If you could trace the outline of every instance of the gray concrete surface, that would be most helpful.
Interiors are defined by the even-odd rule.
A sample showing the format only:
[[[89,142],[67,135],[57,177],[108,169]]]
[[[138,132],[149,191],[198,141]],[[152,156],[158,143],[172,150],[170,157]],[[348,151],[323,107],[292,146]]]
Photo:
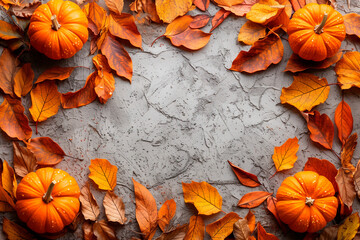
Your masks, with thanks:
[[[213,34],[209,43],[205,48],[195,52],[188,52],[172,46],[168,39],[160,39],[151,47],[151,42],[165,31],[165,26],[155,24],[138,26],[143,38],[143,51],[126,46],[134,63],[133,84],[117,78],[114,96],[104,105],[96,102],[81,108],[66,110],[61,109],[58,114],[38,126],[40,136],[48,136],[57,141],[68,155],[84,159],[83,161],[67,158],[56,166],[71,173],[82,187],[88,179],[90,159],[105,158],[118,167],[116,193],[122,197],[126,207],[126,216],[131,221],[124,226],[116,226],[118,239],[129,239],[139,231],[135,218],[135,210],[132,177],[146,186],[156,199],[159,208],[164,201],[173,198],[178,206],[174,224],[186,223],[196,211],[192,206],[184,204],[181,182],[206,181],[218,189],[223,198],[223,208],[225,212],[235,211],[243,218],[248,210],[236,207],[237,202],[245,193],[256,190],[267,190],[275,193],[283,179],[303,169],[308,157],[326,158],[339,167],[339,162],[334,155],[311,142],[305,122],[299,113],[292,107],[281,105],[279,100],[281,88],[292,83],[292,75],[282,72],[292,52],[284,39],[285,54],[281,63],[262,72],[250,75],[233,72],[227,70],[239,52],[250,48],[237,42],[237,35],[246,19],[230,16]],[[293,169],[280,173],[270,179],[275,170],[271,157],[275,147],[296,136],[299,140],[298,159]],[[88,42],[75,57],[62,61],[50,61],[39,54],[32,52],[31,60],[37,76],[45,69],[51,66],[92,66]],[[282,239],[301,239],[304,235],[289,233],[283,234],[275,220],[263,206],[253,209],[257,219],[267,230]],[[264,186],[253,189],[240,185],[228,165],[227,160],[258,176]],[[59,91],[64,92],[77,90],[83,86],[87,76],[93,70],[78,68],[69,80],[59,83]],[[344,91],[345,100],[352,106],[354,118],[354,131],[359,132],[360,124],[359,89]],[[322,113],[327,113],[333,120],[335,108],[342,98],[338,87],[332,85],[328,101],[316,108]],[[12,147],[10,139],[1,132],[0,139],[1,158],[12,161]],[[331,84],[337,81],[332,67],[321,71],[309,71],[327,79]],[[347,50],[360,50],[360,39],[345,40],[342,47]],[[73,233],[69,233],[60,239],[82,239],[81,227]],[[92,189],[100,205],[105,194],[92,185]],[[360,13],[360,2],[352,1],[351,12]],[[338,2],[338,9],[343,13],[349,12],[343,0]],[[221,213],[206,219],[207,224],[221,217]],[[27,109],[31,104],[29,96],[22,100]],[[208,11],[213,16],[219,8],[212,5]],[[359,160],[360,151],[356,150],[352,164]],[[339,140],[335,139],[335,151],[340,152]],[[358,200],[355,200],[355,210],[359,210]],[[15,215],[8,214],[9,219],[15,219]],[[105,218],[103,206],[101,218]],[[212,27],[208,24],[206,32]],[[31,121],[34,130],[36,125]]]

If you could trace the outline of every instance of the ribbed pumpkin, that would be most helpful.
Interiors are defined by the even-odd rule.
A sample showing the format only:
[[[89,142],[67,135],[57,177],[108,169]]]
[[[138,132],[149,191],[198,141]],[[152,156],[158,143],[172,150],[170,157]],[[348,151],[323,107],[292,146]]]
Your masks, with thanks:
[[[18,186],[16,194],[17,199],[16,206],[16,210],[19,218],[32,230],[38,233],[55,233],[61,231],[64,227],[72,222],[79,210],[80,206],[79,198],[80,194],[80,189],[75,179],[63,170],[50,168],[42,168],[34,172],[32,172],[26,175],[21,181]]]
[[[304,171],[296,173],[294,176],[287,177],[282,183],[277,192],[277,202],[276,206],[280,219],[290,227],[293,231],[300,232],[316,232],[325,227],[327,223],[333,219],[336,215],[338,206],[338,202],[336,197],[334,197],[335,191],[331,182],[325,177],[311,171]]]
[[[56,60],[69,58],[79,51],[88,38],[88,29],[87,31],[88,21],[86,16],[78,5],[70,1],[56,0],[52,0],[47,3],[40,5],[33,14],[30,21],[28,33],[31,45],[37,50],[52,59]]]
[[[342,16],[338,11],[334,10],[331,6],[324,4],[311,3],[295,12],[288,26],[288,31],[289,37],[288,39],[291,49],[302,58],[306,60],[320,61],[333,56],[337,53],[341,46],[341,42],[344,40],[346,35],[344,21]]]

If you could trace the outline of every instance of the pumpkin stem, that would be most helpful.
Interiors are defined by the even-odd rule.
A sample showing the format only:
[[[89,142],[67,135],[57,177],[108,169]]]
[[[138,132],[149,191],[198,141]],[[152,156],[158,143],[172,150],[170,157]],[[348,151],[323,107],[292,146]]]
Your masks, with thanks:
[[[325,26],[328,16],[327,12],[326,14],[325,12],[322,20],[322,21],[319,25],[315,26],[314,30],[316,34],[319,34],[323,32],[323,27]]]
[[[315,200],[316,199],[312,199],[311,197],[306,197],[305,204],[309,206],[309,207],[313,205]]]
[[[56,30],[57,31],[60,29],[61,25],[58,21],[57,18],[56,14],[55,16],[54,14],[51,18],[52,24],[52,29]]]
[[[46,203],[49,203],[52,199],[53,201],[53,196],[52,198],[51,194],[56,183],[56,182],[54,179],[50,184],[47,191],[44,195],[43,197],[43,201]]]

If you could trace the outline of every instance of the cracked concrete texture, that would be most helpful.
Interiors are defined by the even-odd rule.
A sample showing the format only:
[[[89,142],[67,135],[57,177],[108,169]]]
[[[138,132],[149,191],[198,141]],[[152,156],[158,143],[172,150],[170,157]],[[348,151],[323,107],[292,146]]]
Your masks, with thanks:
[[[334,155],[311,142],[304,120],[294,108],[280,104],[281,88],[291,85],[293,75],[282,72],[292,52],[284,39],[285,54],[281,63],[262,72],[250,75],[227,70],[239,52],[250,48],[237,42],[237,34],[246,19],[230,16],[214,32],[208,45],[199,51],[191,52],[174,47],[167,39],[160,39],[151,47],[151,42],[165,31],[165,26],[155,24],[138,26],[143,38],[143,51],[126,46],[134,65],[133,84],[117,78],[114,96],[104,105],[96,102],[81,108],[65,110],[61,109],[58,114],[38,126],[40,136],[47,136],[58,142],[67,154],[84,160],[66,159],[56,166],[65,170],[75,177],[81,188],[88,179],[90,159],[105,158],[118,167],[116,194],[122,197],[126,207],[126,216],[131,222],[122,227],[116,226],[118,239],[129,239],[139,231],[135,218],[135,209],[133,189],[131,178],[145,185],[155,197],[159,209],[164,201],[173,198],[178,206],[174,224],[185,224],[196,211],[191,205],[184,205],[181,182],[206,181],[215,187],[223,197],[223,211],[228,212],[233,211],[244,217],[248,211],[236,207],[238,200],[247,192],[265,190],[275,193],[284,178],[302,170],[308,157],[327,159],[339,167],[339,162]],[[296,136],[299,140],[298,159],[293,169],[280,173],[269,179],[275,172],[272,156],[274,147],[282,144],[288,139]],[[37,76],[45,69],[51,66],[84,66],[92,68],[88,42],[76,56],[68,60],[51,61],[33,51],[30,60]],[[283,233],[270,213],[262,206],[253,209],[257,219],[267,230],[282,239],[302,239],[304,234]],[[228,160],[259,177],[264,187],[250,188],[240,185],[228,165]],[[58,83],[60,92],[73,91],[82,87],[87,76],[92,70],[78,67],[68,81]],[[341,100],[341,92],[336,86],[332,86],[328,100],[316,109],[329,115],[333,119],[336,106]],[[359,89],[345,91],[345,99],[352,108],[354,117],[354,131],[359,132]],[[12,161],[11,140],[2,133],[0,139],[1,158]],[[329,83],[336,83],[336,76],[332,67],[322,71],[309,71],[321,77],[326,77]],[[359,39],[352,38],[344,41],[342,48],[348,50],[359,50]],[[69,233],[60,239],[82,239],[81,227],[73,233]],[[93,183],[92,189],[100,206],[105,193],[97,190]],[[352,1],[351,12],[360,13],[360,2]],[[350,12],[343,1],[338,1],[338,9],[343,13]],[[222,217],[221,213],[206,219],[207,224]],[[219,9],[212,5],[208,12],[213,16]],[[23,99],[24,106],[31,106],[30,96]],[[360,151],[356,150],[352,164],[357,163]],[[335,151],[340,152],[339,140],[335,138]],[[353,210],[359,210],[358,200]],[[15,220],[14,214],[5,216]],[[209,23],[204,31],[210,31]],[[105,218],[103,206],[101,218]],[[34,129],[35,123],[29,122]]]

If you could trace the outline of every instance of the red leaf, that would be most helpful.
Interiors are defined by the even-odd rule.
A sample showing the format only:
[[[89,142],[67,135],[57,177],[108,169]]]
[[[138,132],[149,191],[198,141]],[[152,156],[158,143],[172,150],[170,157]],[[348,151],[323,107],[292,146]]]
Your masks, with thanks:
[[[305,164],[304,171],[313,171],[327,178],[333,185],[336,192],[338,192],[338,186],[335,180],[335,178],[338,172],[336,168],[332,163],[325,159],[321,160],[316,158],[308,158],[308,160]]]
[[[206,11],[207,10],[209,6],[210,0],[194,0],[194,5],[198,8],[203,11]]]
[[[192,21],[189,26],[191,27],[189,28],[198,29],[206,26],[210,19],[210,16],[206,14],[202,14],[194,16]]]
[[[277,199],[275,197],[271,196],[270,195],[267,199],[267,208],[272,214],[275,218],[280,226],[283,230],[286,229],[284,224],[280,219],[279,215],[278,215],[276,207]]]
[[[332,149],[333,140],[334,136],[334,127],[332,122],[330,118],[325,114],[320,115],[319,111],[314,111],[314,115],[309,115],[309,120],[307,125],[309,130],[311,134],[310,135],[311,140],[318,143],[327,149]]]
[[[129,40],[131,44],[135,47],[141,48],[142,46],[142,38],[139,32],[135,23],[135,18],[131,14],[125,13],[120,14],[122,15],[112,14],[110,15],[109,30],[112,35],[120,38],[123,39]]]
[[[68,79],[76,67],[53,67],[46,70],[40,75],[35,83],[37,84],[38,83],[48,80],[63,80]]]
[[[237,206],[244,208],[254,208],[258,206],[263,202],[270,196],[272,195],[272,193],[261,191],[255,191],[246,194],[240,199]]]
[[[216,28],[229,16],[230,12],[223,9],[220,9],[215,15],[212,20],[211,23],[212,23],[212,27],[210,31],[211,32]]]
[[[340,142],[341,140],[342,145],[344,145],[346,140],[350,135],[353,129],[353,118],[350,106],[343,100],[339,103],[339,104],[335,111],[335,123],[338,129],[338,135]]]
[[[242,169],[236,166],[229,161],[228,161],[233,171],[240,182],[242,184],[249,187],[256,187],[260,185],[261,185],[256,175],[249,173]]]
[[[27,147],[35,156],[37,160],[37,164],[39,165],[46,166],[52,166],[57,164],[62,161],[65,155],[66,155],[59,145],[50,138],[48,137],[40,137],[36,138],[33,138],[28,144],[27,142]]]

